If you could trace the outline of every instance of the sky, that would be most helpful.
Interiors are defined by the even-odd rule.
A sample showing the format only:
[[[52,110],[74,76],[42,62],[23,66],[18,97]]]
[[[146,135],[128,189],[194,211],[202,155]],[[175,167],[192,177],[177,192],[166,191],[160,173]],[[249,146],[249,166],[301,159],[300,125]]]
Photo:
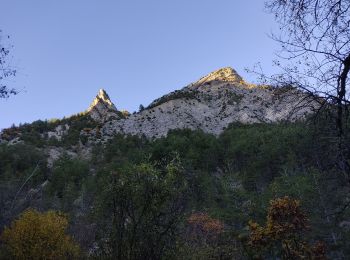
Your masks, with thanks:
[[[257,76],[245,72],[245,68],[252,68],[259,61],[266,73],[273,73],[272,61],[279,46],[268,36],[277,28],[272,15],[264,11],[264,1],[250,0],[80,0],[0,0],[0,29],[3,35],[9,35],[12,47],[10,63],[17,69],[17,76],[9,81],[9,86],[17,88],[20,93],[7,99],[0,99],[0,129],[16,124],[68,116],[86,110],[100,88],[104,88],[118,109],[124,109],[130,112],[137,111],[140,104],[146,106],[155,99],[167,93],[183,87],[216,69],[229,66],[233,68],[248,81],[253,82]]]

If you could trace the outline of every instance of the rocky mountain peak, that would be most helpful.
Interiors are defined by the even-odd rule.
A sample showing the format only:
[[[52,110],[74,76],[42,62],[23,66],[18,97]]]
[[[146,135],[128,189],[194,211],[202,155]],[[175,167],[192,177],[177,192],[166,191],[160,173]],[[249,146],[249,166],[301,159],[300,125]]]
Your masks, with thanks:
[[[87,110],[87,111],[94,120],[101,122],[109,120],[112,116],[115,117],[117,116],[118,112],[117,108],[115,106],[104,89],[100,89],[98,93],[91,104]]]
[[[227,67],[215,71],[203,77],[198,81],[187,86],[179,90],[174,91],[155,100],[145,109],[126,118],[106,122],[101,129],[104,141],[118,133],[137,135],[143,135],[150,138],[158,138],[167,135],[168,131],[175,129],[190,129],[195,130],[199,129],[209,134],[219,135],[232,123],[238,122],[243,124],[262,123],[268,123],[284,121],[293,121],[300,120],[311,114],[318,105],[318,104],[305,94],[301,92],[292,89],[283,91],[273,88],[256,86],[250,87],[234,69]]]
[[[104,103],[112,109],[115,109],[116,111],[116,108],[112,102],[106,91],[104,89],[100,89],[96,97],[93,102],[94,103],[102,102]]]
[[[226,68],[222,68],[210,73],[207,75],[203,77],[198,81],[194,84],[196,85],[200,85],[214,81],[228,82],[235,83],[240,83],[244,80],[242,78],[233,68],[229,67],[224,67]]]

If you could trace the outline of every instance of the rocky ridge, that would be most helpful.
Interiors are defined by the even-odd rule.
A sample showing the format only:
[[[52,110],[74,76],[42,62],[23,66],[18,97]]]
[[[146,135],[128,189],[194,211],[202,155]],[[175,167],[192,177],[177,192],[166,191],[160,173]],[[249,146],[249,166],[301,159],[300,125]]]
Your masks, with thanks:
[[[228,67],[217,70],[179,90],[170,93],[154,101],[145,109],[124,118],[105,120],[102,127],[89,133],[90,140],[94,140],[97,133],[105,140],[116,134],[144,135],[149,138],[158,138],[164,136],[172,129],[200,129],[207,133],[218,135],[233,122],[238,122],[246,124],[263,122],[270,123],[281,121],[294,121],[304,118],[313,111],[317,104],[304,93],[292,88],[280,88],[276,89],[272,87],[248,84],[242,78],[234,69]]]
[[[48,156],[48,167],[52,166],[55,160],[65,154],[71,157],[90,158],[92,146],[90,144],[106,142],[117,134],[145,136],[151,139],[166,136],[169,131],[175,129],[185,129],[200,130],[218,136],[232,123],[237,122],[245,124],[258,123],[270,123],[282,121],[293,121],[300,120],[313,113],[319,104],[304,93],[294,88],[276,88],[265,86],[248,84],[231,68],[224,68],[213,72],[195,82],[188,85],[180,90],[176,90],[155,100],[147,107],[141,111],[130,114],[126,111],[119,111],[109,97],[105,90],[101,89],[89,107],[86,111],[62,120],[58,120],[53,123],[38,121],[22,126],[5,129],[0,133],[0,143],[12,145],[34,140],[38,143],[47,143],[42,148]]]
[[[242,78],[234,69],[227,67],[215,71],[190,84],[179,90],[174,91],[155,100],[147,107],[141,111],[130,114],[126,111],[119,111],[109,97],[105,90],[101,89],[87,110],[79,114],[90,117],[85,123],[77,122],[78,128],[72,126],[81,116],[71,117],[58,123],[45,132],[40,131],[41,138],[49,140],[54,139],[60,142],[66,135],[75,136],[74,131],[80,131],[80,145],[84,146],[88,143],[105,142],[116,134],[143,135],[149,138],[159,138],[167,135],[169,130],[185,128],[195,130],[199,129],[207,133],[218,135],[232,123],[237,122],[245,124],[258,123],[270,123],[282,121],[295,121],[301,119],[314,112],[318,105],[313,99],[297,89],[288,87],[280,88],[275,88],[267,86],[248,84]],[[11,144],[22,142],[21,127],[12,129],[5,129],[0,136],[0,142]]]

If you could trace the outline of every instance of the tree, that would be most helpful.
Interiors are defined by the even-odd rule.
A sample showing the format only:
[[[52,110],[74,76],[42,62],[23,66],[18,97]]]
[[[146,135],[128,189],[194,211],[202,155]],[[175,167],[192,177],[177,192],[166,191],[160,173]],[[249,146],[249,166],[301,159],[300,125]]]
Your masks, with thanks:
[[[226,242],[224,247],[222,241],[222,236],[224,233],[224,223],[218,219],[210,217],[207,213],[199,212],[195,212],[190,215],[187,219],[187,227],[184,233],[183,237],[181,237],[181,242],[183,245],[180,251],[183,251],[183,256],[180,256],[179,259],[226,259],[222,256],[224,256],[227,250],[227,244],[231,248],[231,240]]]
[[[79,247],[70,236],[65,233],[68,225],[68,221],[66,216],[53,211],[48,211],[44,213],[41,213],[33,209],[28,209],[16,220],[12,222],[11,226],[5,228],[0,238],[4,244],[5,251],[6,251],[11,259],[70,259],[78,257],[79,253]]]
[[[277,63],[283,70],[282,74],[276,75],[274,78],[278,84],[296,86],[308,92],[316,97],[323,97],[322,107],[328,104],[336,105],[336,124],[340,137],[344,132],[344,113],[345,109],[349,104],[349,93],[348,95],[349,82],[348,77],[350,69],[350,28],[349,24],[350,10],[350,2],[342,0],[270,0],[266,2],[267,10],[274,14],[276,19],[280,26],[280,35],[272,35],[273,39],[280,43],[281,49]],[[282,60],[290,61],[290,63],[283,64]]]
[[[105,225],[106,231],[102,236],[99,253],[101,257],[110,257],[114,259],[160,259],[171,252],[175,246],[174,242],[179,228],[179,224],[183,216],[186,205],[186,194],[187,185],[180,167],[177,163],[170,163],[165,169],[160,170],[147,163],[146,164],[134,165],[129,168],[112,173],[98,204],[97,202],[98,207],[104,207],[101,212],[105,217],[98,216],[99,219],[103,219],[110,218],[109,224]]]
[[[195,242],[204,244],[208,244],[212,242],[214,242],[215,244],[218,235],[223,232],[224,228],[224,225],[220,220],[212,218],[206,213],[202,213],[201,212],[197,213],[192,213],[187,220],[190,228],[189,229],[189,237]]]
[[[266,9],[273,14],[280,27],[280,33],[271,35],[273,39],[280,43],[281,48],[276,63],[282,70],[281,74],[272,75],[273,82],[280,86],[292,86],[300,89],[308,93],[319,103],[318,115],[323,114],[327,115],[327,126],[323,134],[334,141],[333,149],[336,159],[335,166],[338,173],[347,178],[346,183],[350,184],[350,164],[349,160],[350,154],[350,134],[349,130],[350,124],[349,110],[350,100],[349,90],[350,56],[350,1],[346,0],[266,0]],[[265,80],[265,75],[261,74]]]
[[[13,88],[9,88],[6,83],[5,81],[9,78],[15,76],[17,71],[13,68],[9,62],[9,60],[10,50],[12,46],[6,46],[6,45],[3,39],[3,36],[1,35],[2,31],[0,29],[0,98],[6,98],[10,96],[11,95],[15,95],[19,92]],[[9,38],[9,36],[8,36],[4,38]]]
[[[311,246],[303,240],[308,229],[308,220],[301,208],[299,201],[288,197],[275,199],[270,201],[270,206],[268,210],[266,225],[261,227],[257,222],[250,221],[249,224],[250,234],[248,244],[259,257],[263,256],[264,254],[273,258],[292,259],[325,259],[325,249],[322,242],[318,242],[313,246]]]

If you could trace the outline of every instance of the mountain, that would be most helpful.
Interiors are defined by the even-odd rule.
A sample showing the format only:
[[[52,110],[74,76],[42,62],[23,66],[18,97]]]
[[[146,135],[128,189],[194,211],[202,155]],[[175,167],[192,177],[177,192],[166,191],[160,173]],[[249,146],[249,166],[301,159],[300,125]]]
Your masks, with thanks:
[[[304,93],[294,88],[288,87],[275,88],[270,86],[249,84],[232,68],[227,67],[215,71],[207,75],[179,90],[174,91],[155,100],[147,107],[141,111],[131,114],[126,111],[119,111],[109,97],[105,90],[101,89],[87,110],[79,115],[83,115],[85,119],[81,121],[81,116],[72,117],[43,127],[41,122],[37,128],[41,138],[49,140],[53,138],[59,141],[66,135],[70,135],[70,139],[79,139],[79,135],[85,140],[93,143],[106,141],[117,134],[143,135],[149,138],[157,138],[166,136],[169,130],[176,129],[187,129],[198,130],[218,136],[232,123],[237,122],[245,124],[260,123],[270,123],[282,121],[294,121],[302,119],[313,112],[318,105],[313,99]],[[9,131],[5,129],[1,135],[0,141],[9,141],[15,144],[23,139],[23,131],[16,129]],[[34,131],[28,129],[30,133]]]
[[[103,122],[114,119],[118,119],[119,118],[118,111],[113,103],[104,89],[100,89],[97,95],[87,110],[87,112],[94,120],[99,122]]]
[[[290,87],[275,87],[249,84],[232,68],[224,68],[213,72],[195,82],[155,100],[141,111],[130,114],[117,108],[102,88],[86,111],[66,118],[51,120],[40,120],[6,129],[0,133],[0,230],[7,230],[19,225],[21,234],[34,234],[26,238],[26,244],[36,241],[42,246],[40,250],[47,250],[45,242],[46,236],[41,236],[37,225],[46,230],[51,221],[39,220],[19,222],[28,208],[33,208],[45,215],[58,211],[60,216],[69,216],[65,225],[67,232],[80,246],[83,259],[249,259],[261,252],[272,252],[266,259],[275,257],[284,244],[274,234],[279,231],[283,238],[298,237],[299,256],[307,258],[311,252],[329,252],[329,259],[349,259],[350,210],[343,207],[348,204],[349,181],[346,177],[346,164],[341,162],[335,141],[338,137],[332,118],[321,113],[313,125],[304,120],[318,105],[307,94]],[[349,159],[346,147],[350,147],[349,137],[347,132],[343,139],[344,162]],[[0,245],[0,259],[13,259],[4,249],[5,240]],[[23,240],[15,229],[13,237],[18,238],[18,244],[22,246]],[[295,218],[302,228],[290,230]],[[334,236],[340,242],[334,247]],[[281,224],[288,227],[281,231]],[[279,215],[271,221],[273,214]]]
[[[207,133],[218,135],[231,123],[238,122],[246,124],[264,122],[268,123],[282,121],[294,121],[302,118],[311,113],[317,104],[307,97],[305,93],[292,88],[273,88],[268,86],[254,85],[246,83],[242,78],[234,69],[228,67],[217,70],[179,90],[174,91],[155,100],[145,109],[127,117],[107,120],[99,130],[103,138],[107,139],[118,133],[136,135],[144,135],[150,138],[158,138],[166,135],[169,130],[174,129],[200,129]],[[90,132],[90,138],[94,140],[94,132]]]

